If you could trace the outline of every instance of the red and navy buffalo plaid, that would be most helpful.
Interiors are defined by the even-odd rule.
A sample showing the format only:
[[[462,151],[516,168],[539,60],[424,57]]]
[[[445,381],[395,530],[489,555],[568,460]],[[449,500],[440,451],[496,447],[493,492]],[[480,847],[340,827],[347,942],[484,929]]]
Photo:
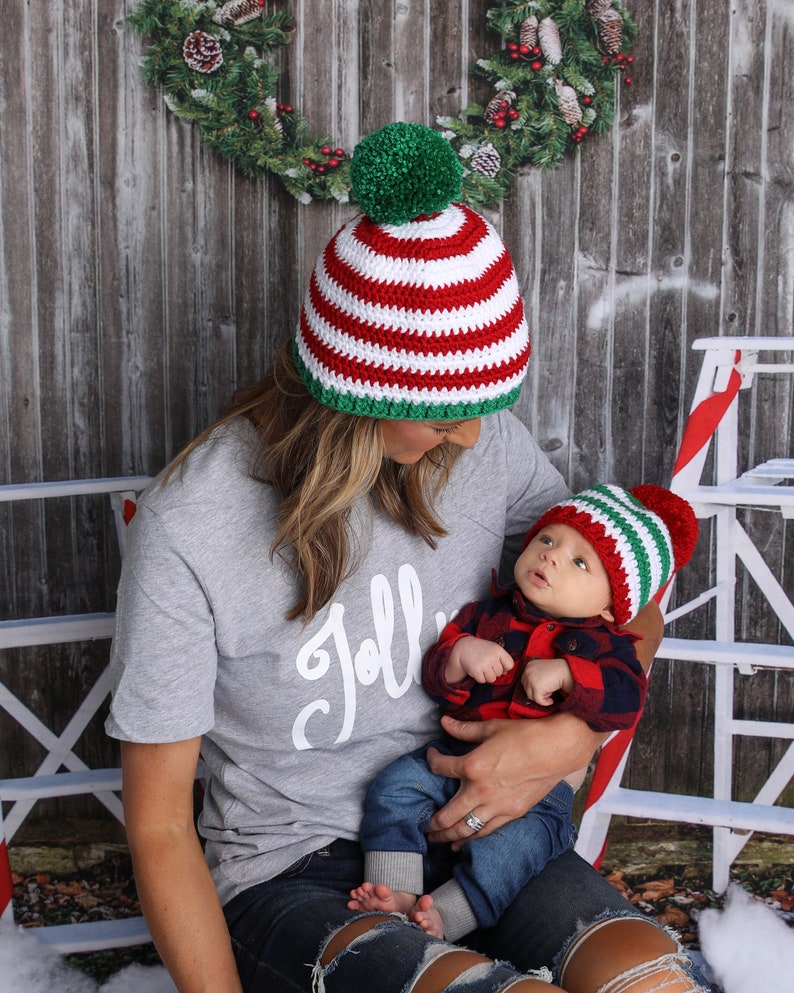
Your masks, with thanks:
[[[427,652],[423,662],[423,683],[429,694],[441,704],[449,715],[460,720],[475,721],[496,718],[538,718],[559,711],[571,711],[596,731],[609,731],[632,727],[644,704],[647,687],[646,677],[633,648],[638,636],[623,631],[599,617],[580,619],[547,617],[530,605],[516,585],[500,586],[494,574],[490,598],[467,605],[445,627],[437,644]],[[444,674],[450,650],[457,640],[470,635],[499,643],[516,661],[515,667],[492,684],[480,684],[469,678],[458,684],[447,684]],[[521,676],[527,660],[537,658],[564,658],[569,664],[576,685],[572,693],[545,707],[528,700],[521,685]]]

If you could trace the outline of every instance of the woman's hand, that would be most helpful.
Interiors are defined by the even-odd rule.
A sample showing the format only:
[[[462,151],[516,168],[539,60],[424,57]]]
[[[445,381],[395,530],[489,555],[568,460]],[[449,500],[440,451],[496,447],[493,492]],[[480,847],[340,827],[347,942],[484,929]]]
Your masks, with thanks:
[[[607,735],[592,731],[584,722],[569,713],[560,712],[541,719],[514,720],[497,719],[481,722],[460,722],[447,717],[442,718],[443,728],[455,737],[468,742],[480,742],[479,746],[462,756],[443,756],[432,748],[427,754],[433,773],[458,779],[462,782],[457,793],[431,820],[427,839],[432,842],[451,842],[456,850],[476,832],[463,820],[469,812],[485,824],[478,834],[487,835],[506,823],[522,816],[566,776],[584,767]]]

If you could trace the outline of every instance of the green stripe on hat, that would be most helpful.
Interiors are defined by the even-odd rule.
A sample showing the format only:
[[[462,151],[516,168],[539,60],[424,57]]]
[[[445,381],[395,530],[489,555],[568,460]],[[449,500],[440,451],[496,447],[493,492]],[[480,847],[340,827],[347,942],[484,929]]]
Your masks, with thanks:
[[[294,361],[308,391],[319,403],[345,413],[384,419],[407,420],[430,420],[447,421],[471,419],[487,415],[511,407],[518,399],[521,389],[521,382],[506,393],[469,401],[439,400],[435,402],[378,398],[372,395],[361,396],[327,387],[314,378],[301,357],[296,342],[293,349]]]

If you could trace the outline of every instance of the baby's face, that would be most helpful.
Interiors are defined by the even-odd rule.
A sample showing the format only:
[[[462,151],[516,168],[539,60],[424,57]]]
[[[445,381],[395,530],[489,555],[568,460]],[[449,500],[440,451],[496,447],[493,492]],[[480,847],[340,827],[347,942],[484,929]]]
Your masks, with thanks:
[[[516,582],[527,600],[552,617],[588,617],[597,616],[612,621],[610,583],[605,569],[592,544],[568,524],[553,524],[544,528],[532,539],[516,562],[514,573]]]

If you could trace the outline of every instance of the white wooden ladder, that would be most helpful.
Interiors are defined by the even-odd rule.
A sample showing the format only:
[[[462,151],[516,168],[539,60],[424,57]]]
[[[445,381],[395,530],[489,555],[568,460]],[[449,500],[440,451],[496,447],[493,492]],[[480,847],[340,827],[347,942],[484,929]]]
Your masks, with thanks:
[[[123,824],[123,812],[118,792],[121,788],[121,769],[90,769],[73,750],[80,737],[109,693],[109,675],[106,667],[58,736],[0,681],[0,706],[46,750],[46,756],[33,775],[0,779],[0,926],[13,924],[12,887],[7,845],[38,799],[91,793]],[[149,482],[149,477],[142,476],[0,486],[0,502],[61,498],[108,493],[114,514],[120,551],[124,551],[126,522],[134,511],[137,495]],[[24,647],[112,638],[115,616],[111,613],[87,613],[78,615],[17,619],[0,622],[0,650]],[[119,920],[48,926],[30,929],[38,940],[62,952],[79,952],[139,944],[152,940],[141,916]],[[2,802],[13,804],[4,820]]]
[[[794,774],[794,722],[738,719],[734,712],[735,677],[750,678],[760,669],[773,669],[794,680],[794,646],[737,641],[735,633],[737,563],[755,582],[789,636],[794,642],[794,606],[736,515],[740,508],[761,507],[794,519],[794,458],[775,458],[740,473],[738,465],[740,394],[753,388],[759,374],[793,375],[794,337],[703,338],[694,342],[693,349],[704,352],[701,372],[670,487],[692,503],[699,518],[714,520],[715,585],[665,617],[670,622],[714,601],[714,638],[698,640],[665,637],[656,657],[714,666],[714,769],[713,796],[707,797],[628,789],[620,786],[634,730],[614,733],[601,750],[580,828],[576,851],[595,864],[602,855],[611,815],[622,815],[713,826],[713,886],[720,893],[728,886],[731,865],[754,831],[794,835],[794,810],[776,803]],[[792,742],[751,803],[733,799],[733,749],[736,736],[768,737]],[[713,484],[701,482],[709,451],[713,454]]]

